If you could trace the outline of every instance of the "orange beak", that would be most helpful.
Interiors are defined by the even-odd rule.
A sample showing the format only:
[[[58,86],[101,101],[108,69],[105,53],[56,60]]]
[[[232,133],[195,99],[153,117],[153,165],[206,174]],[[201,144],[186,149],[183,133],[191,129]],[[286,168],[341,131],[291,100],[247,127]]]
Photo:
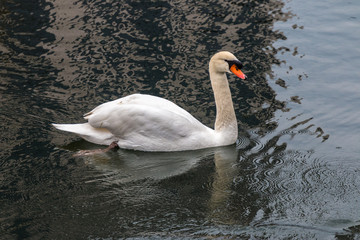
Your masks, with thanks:
[[[247,78],[245,74],[234,64],[233,64],[230,69],[235,75],[244,80]]]

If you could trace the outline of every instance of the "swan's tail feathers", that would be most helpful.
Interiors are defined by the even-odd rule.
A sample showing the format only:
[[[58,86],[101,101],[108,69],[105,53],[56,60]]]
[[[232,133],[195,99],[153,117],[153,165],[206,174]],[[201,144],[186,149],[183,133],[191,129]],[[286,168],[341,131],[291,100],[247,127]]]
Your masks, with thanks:
[[[84,139],[88,141],[96,144],[107,145],[111,144],[113,142],[118,140],[111,132],[104,128],[96,128],[92,127],[89,123],[83,123],[81,124],[52,124],[54,127],[62,131],[65,131],[77,134],[78,135]]]
[[[59,130],[64,131],[75,133],[80,133],[79,129],[80,130],[83,129],[83,124],[58,124],[52,123],[53,126]]]

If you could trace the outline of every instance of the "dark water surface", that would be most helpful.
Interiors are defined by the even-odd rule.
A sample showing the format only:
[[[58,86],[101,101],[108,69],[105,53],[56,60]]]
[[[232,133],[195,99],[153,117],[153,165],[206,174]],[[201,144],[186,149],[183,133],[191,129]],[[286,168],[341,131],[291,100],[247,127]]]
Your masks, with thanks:
[[[355,0],[343,1],[322,0],[316,1],[255,0],[223,1],[134,1],[96,0],[80,1],[60,0],[0,1],[0,127],[1,131],[0,174],[0,239],[116,239],[125,237],[166,238],[317,239],[360,239],[360,93],[360,2]],[[240,129],[239,141],[236,146],[167,154],[127,151],[84,157],[73,157],[76,150],[99,148],[72,135],[54,130],[49,124],[82,122],[82,114],[101,103],[137,92],[161,96],[176,102],[208,126],[212,126],[215,119],[215,106],[207,71],[209,58],[219,50],[229,50],[244,62],[244,71],[250,78],[245,82],[229,78]]]

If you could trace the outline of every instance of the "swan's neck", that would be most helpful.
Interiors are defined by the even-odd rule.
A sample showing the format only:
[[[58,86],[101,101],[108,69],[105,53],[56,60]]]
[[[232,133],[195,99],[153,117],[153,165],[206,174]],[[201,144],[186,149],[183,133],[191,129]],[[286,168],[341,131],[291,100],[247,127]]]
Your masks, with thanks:
[[[216,111],[215,132],[226,132],[227,135],[233,135],[231,137],[236,139],[238,131],[237,126],[237,122],[232,100],[231,94],[227,78],[225,73],[221,73],[214,71],[210,67],[210,77],[215,99],[216,107]]]

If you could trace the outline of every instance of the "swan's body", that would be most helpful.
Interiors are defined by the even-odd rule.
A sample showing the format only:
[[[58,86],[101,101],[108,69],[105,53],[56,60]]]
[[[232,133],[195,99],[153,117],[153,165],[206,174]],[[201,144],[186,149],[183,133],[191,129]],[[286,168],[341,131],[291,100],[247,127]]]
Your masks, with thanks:
[[[236,118],[226,75],[230,68],[235,74],[244,79],[245,75],[237,68],[241,68],[241,64],[234,55],[228,52],[219,52],[212,57],[209,66],[210,76],[212,87],[214,92],[217,112],[215,126],[214,130],[202,124],[189,113],[175,104],[165,99],[149,95],[137,94],[130,95],[113,101],[107,102],[97,107],[90,112],[84,115],[88,122],[79,124],[53,124],[57,129],[75,133],[86,140],[97,144],[108,145],[115,141],[120,148],[147,151],[175,151],[192,150],[212,147],[229,145],[235,143],[238,134]]]

